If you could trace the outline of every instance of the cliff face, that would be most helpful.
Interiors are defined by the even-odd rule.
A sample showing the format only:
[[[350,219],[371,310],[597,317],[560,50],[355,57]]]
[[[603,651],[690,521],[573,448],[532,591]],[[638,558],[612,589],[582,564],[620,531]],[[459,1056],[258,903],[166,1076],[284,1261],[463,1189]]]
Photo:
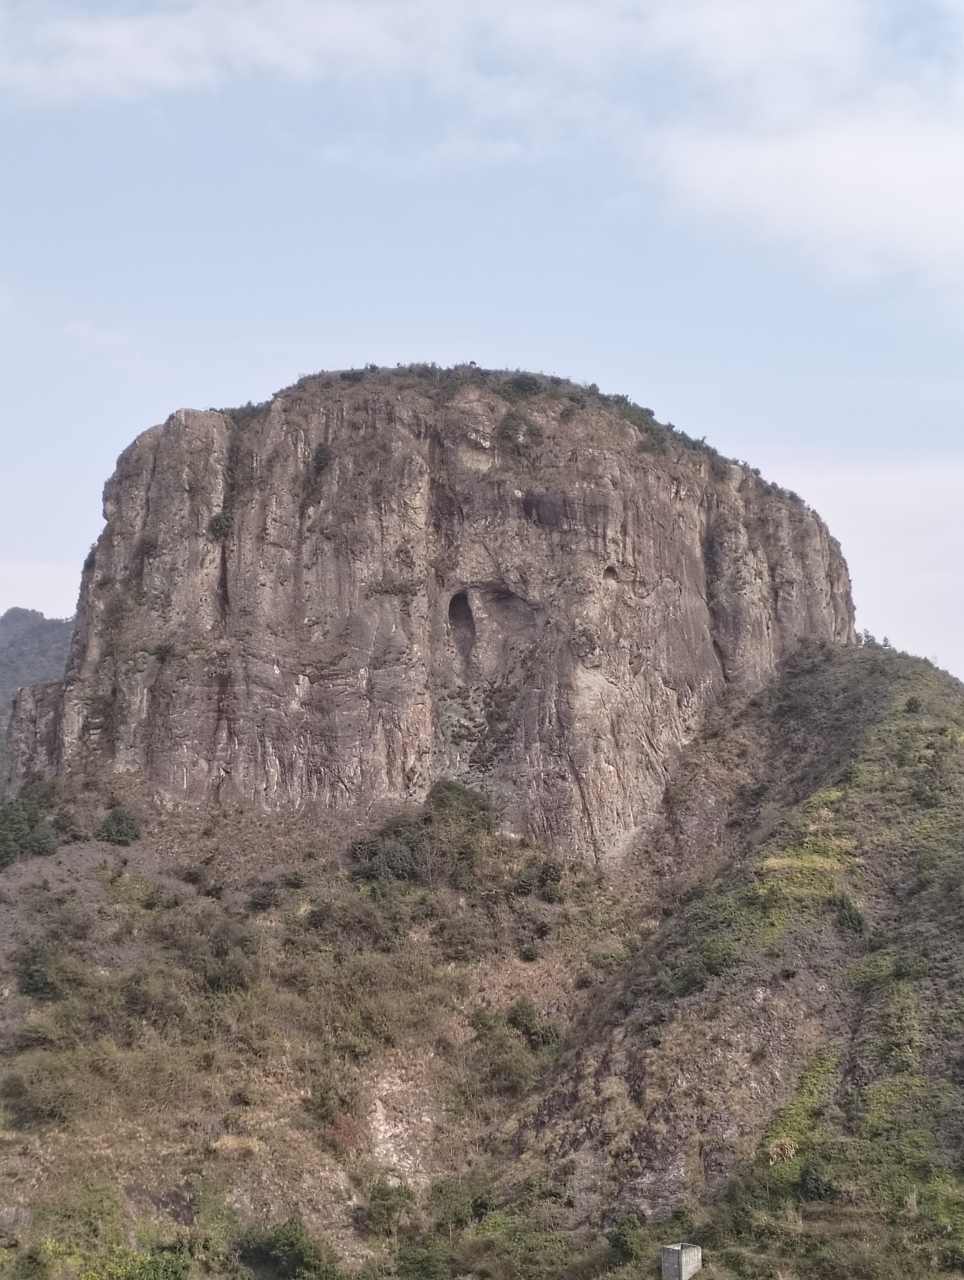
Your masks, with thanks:
[[[11,782],[35,768],[64,777],[97,761],[114,772],[140,775],[167,805],[249,802],[270,809],[365,810],[377,803],[422,798],[433,780],[449,775],[483,787],[498,800],[515,830],[581,858],[614,857],[651,820],[674,760],[724,686],[758,688],[803,636],[847,644],[854,636],[849,581],[839,549],[817,516],[796,499],[615,402],[555,380],[469,371],[444,376],[423,370],[311,377],[262,406],[232,413],[180,411],[129,446],[104,492],[106,527],[85,570],[66,681],[22,693],[10,730]]]
[[[37,681],[58,679],[63,673],[73,628],[72,620],[49,619],[37,611],[11,607],[0,618],[0,780],[5,772],[5,748],[6,732],[14,697],[19,689]]]

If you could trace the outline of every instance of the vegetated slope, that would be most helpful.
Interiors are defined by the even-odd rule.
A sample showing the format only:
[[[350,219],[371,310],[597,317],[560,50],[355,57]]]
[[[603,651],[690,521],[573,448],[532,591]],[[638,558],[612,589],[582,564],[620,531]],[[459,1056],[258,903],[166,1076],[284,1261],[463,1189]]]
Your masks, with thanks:
[[[806,646],[787,666],[782,679],[754,698],[724,700],[670,788],[662,843],[668,857],[662,922],[578,1031],[558,1089],[533,1113],[522,1168],[566,1159],[583,1187],[605,1185],[609,1202],[623,1212],[656,1211],[723,1194],[712,1217],[696,1216],[695,1234],[714,1250],[724,1274],[909,1275],[933,1265],[956,1271],[964,1264],[964,1183],[961,1178],[964,947],[960,943],[964,857],[964,688],[919,660],[871,645],[844,653]],[[737,1152],[745,1165],[732,1181]]]
[[[14,695],[22,687],[44,681],[60,680],[63,676],[73,627],[73,620],[47,619],[41,612],[11,607],[0,618],[0,785],[5,775],[5,748],[6,734]]]
[[[190,821],[144,810],[145,834],[125,848],[79,840],[42,859],[25,855],[1,873],[0,936],[5,939],[0,1187],[8,1271],[20,1278],[91,1266],[95,1275],[200,1273],[333,1276],[339,1267],[397,1272],[405,1278],[647,1275],[661,1238],[691,1236],[704,1245],[709,1276],[890,1277],[964,1272],[964,948],[964,687],[926,663],[869,643],[856,649],[805,645],[764,691],[726,696],[686,754],[665,798],[662,826],[605,878],[502,835],[484,798],[452,782],[370,832],[339,832],[242,812]],[[61,829],[91,829],[105,816],[95,791],[50,794],[34,783],[24,802]]]
[[[70,669],[62,686],[23,695],[13,726],[14,777],[37,771],[61,779],[100,772],[141,776],[169,806],[254,804],[275,812],[305,811],[356,820],[374,804],[423,800],[434,780],[451,777],[487,790],[512,830],[554,847],[558,856],[605,863],[652,822],[676,756],[725,685],[751,690],[765,682],[801,637],[852,643],[853,613],[846,565],[826,526],[802,501],[620,398],[534,374],[420,367],[309,376],[263,405],[225,412],[180,410],[126,449],[105,489],[106,527],[84,570]]]

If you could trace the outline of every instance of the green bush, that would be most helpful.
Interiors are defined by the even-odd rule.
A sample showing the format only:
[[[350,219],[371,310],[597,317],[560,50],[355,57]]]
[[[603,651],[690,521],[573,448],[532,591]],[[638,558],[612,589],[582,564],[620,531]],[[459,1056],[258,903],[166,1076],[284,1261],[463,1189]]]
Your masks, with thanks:
[[[330,465],[334,457],[332,449],[325,442],[320,442],[316,446],[313,452],[312,459],[312,470],[313,476],[317,479]]]
[[[401,814],[385,823],[375,835],[352,844],[348,853],[354,864],[352,874],[355,879],[377,882],[408,881],[431,887],[443,882],[464,890],[473,883],[481,846],[492,844],[496,833],[494,812],[488,799],[479,792],[451,780],[442,780],[433,785],[420,812]]]
[[[860,909],[850,896],[843,891],[830,898],[830,906],[834,910],[837,926],[843,932],[861,934],[865,931],[866,923],[864,916]]]
[[[341,1116],[352,1116],[356,1111],[358,1104],[357,1096],[352,1088],[339,1088],[330,1077],[314,1080],[308,1098],[305,1103],[306,1110],[320,1124],[330,1126]]]
[[[624,1218],[618,1227],[607,1234],[607,1240],[620,1264],[635,1263],[641,1259],[646,1251],[647,1242],[641,1225],[638,1218],[634,1213]]]
[[[280,904],[282,896],[281,886],[273,881],[265,881],[255,887],[249,898],[249,907],[251,911],[258,913],[270,910]]]
[[[306,1102],[306,1108],[315,1119],[322,1124],[329,1125],[342,1113],[343,1108],[337,1091],[329,1080],[320,1080],[313,1084],[308,1098]]]
[[[225,511],[221,511],[212,516],[208,525],[208,531],[215,540],[220,541],[224,541],[230,534],[233,522],[230,514]]]
[[[411,919],[403,901],[387,893],[377,898],[362,891],[356,894],[319,903],[307,914],[306,924],[326,942],[340,951],[349,953],[365,947],[385,954],[396,950],[410,927]]]
[[[26,806],[21,800],[11,800],[0,806],[0,867],[5,866],[16,859],[25,847],[30,834],[31,826]]]
[[[415,1201],[414,1193],[405,1183],[379,1178],[372,1184],[365,1213],[365,1226],[369,1234],[384,1237],[394,1237],[397,1233],[401,1216]]]
[[[58,845],[57,833],[51,825],[45,822],[39,822],[30,832],[26,839],[24,847],[27,852],[42,856],[49,856],[56,852]]]
[[[84,839],[84,832],[73,809],[69,807],[63,806],[58,808],[51,821],[51,825],[56,833],[68,841],[78,841]]]
[[[199,911],[167,915],[159,918],[153,926],[154,935],[179,956],[182,963],[198,977],[209,991],[219,993],[248,990],[257,980],[260,973],[259,955],[260,936],[256,928],[244,920],[223,914],[212,907]]]
[[[329,1246],[311,1235],[300,1216],[295,1215],[272,1227],[253,1227],[241,1238],[239,1250],[242,1261],[255,1264],[259,1270],[279,1280],[339,1280],[340,1272],[338,1257]]]
[[[541,379],[529,373],[521,372],[509,378],[502,389],[512,397],[527,399],[537,396],[543,390]]]
[[[522,997],[509,1008],[506,1017],[507,1025],[520,1033],[530,1049],[535,1052],[558,1045],[560,1038],[558,1030],[550,1021],[541,1018],[530,998]]]
[[[364,870],[365,878],[373,880],[412,880],[416,879],[415,857],[412,849],[401,839],[390,837],[370,851]]]
[[[834,1188],[823,1161],[816,1157],[811,1157],[803,1163],[799,1177],[799,1187],[801,1195],[804,1199],[809,1201],[830,1199],[834,1194]]]
[[[144,1254],[126,1249],[121,1256],[108,1259],[81,1273],[80,1280],[187,1280],[191,1270],[191,1259],[186,1253],[172,1250],[157,1251]]]
[[[546,858],[540,863],[537,873],[537,884],[542,897],[546,902],[553,903],[561,902],[563,898],[562,886],[563,872],[562,866],[556,859]]]
[[[72,976],[69,963],[60,950],[46,939],[32,941],[22,945],[15,954],[14,958],[18,987],[21,993],[39,1000],[55,1000],[66,994],[70,988]]]
[[[14,1280],[51,1280],[55,1273],[55,1256],[49,1242],[42,1240],[33,1242],[16,1253],[13,1269]]]
[[[570,1238],[567,1232],[539,1229],[523,1215],[504,1211],[494,1211],[485,1220],[465,1233],[456,1248],[456,1274],[491,1277],[495,1280],[509,1280],[524,1277],[528,1280],[546,1280],[566,1274],[567,1264],[570,1260]]]
[[[484,1009],[478,1008],[471,1015],[470,1022],[475,1034],[479,1081],[486,1092],[494,1096],[517,1097],[531,1087],[537,1077],[539,1065],[533,1052],[528,1049],[521,1035],[509,1028],[505,1019]]]
[[[463,1178],[443,1178],[432,1185],[429,1195],[429,1204],[432,1212],[435,1230],[448,1233],[450,1240],[454,1232],[462,1230],[474,1221],[481,1221],[493,1207],[492,1187],[489,1179],[483,1174],[473,1174]]]
[[[528,415],[519,409],[511,409],[502,417],[496,432],[497,439],[513,446],[518,452],[523,454],[543,443],[545,436],[543,428]]]
[[[485,937],[478,921],[468,917],[444,918],[436,924],[432,931],[432,937],[436,942],[443,959],[459,963],[467,963],[478,959],[485,951]]]
[[[127,808],[121,804],[115,804],[110,809],[96,830],[96,838],[115,845],[126,846],[139,839],[141,832],[141,824],[135,815]]]
[[[397,1257],[396,1268],[399,1280],[452,1280],[453,1270],[447,1251],[440,1241],[436,1239],[420,1246],[406,1246],[400,1249]]]

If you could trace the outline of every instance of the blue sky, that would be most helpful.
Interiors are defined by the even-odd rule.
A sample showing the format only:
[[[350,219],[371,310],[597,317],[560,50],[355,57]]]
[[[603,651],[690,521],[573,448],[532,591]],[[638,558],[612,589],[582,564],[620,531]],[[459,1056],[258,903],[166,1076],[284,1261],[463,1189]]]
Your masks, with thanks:
[[[619,391],[800,493],[829,521],[851,563],[860,626],[964,674],[964,68],[964,0],[472,0],[0,0],[0,437],[0,611],[13,603],[70,613],[84,554],[100,528],[100,489],[125,443],[176,408],[256,401],[314,369],[427,360],[544,369]]]

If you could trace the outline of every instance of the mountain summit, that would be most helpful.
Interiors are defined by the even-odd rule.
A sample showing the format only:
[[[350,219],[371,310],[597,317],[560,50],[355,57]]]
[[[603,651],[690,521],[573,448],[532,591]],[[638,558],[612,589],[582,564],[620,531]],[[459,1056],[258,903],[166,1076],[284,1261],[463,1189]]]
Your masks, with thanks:
[[[706,1280],[915,1280],[964,1272],[964,686],[928,664],[854,632],[848,577],[838,546],[806,504],[621,398],[535,374],[421,367],[317,375],[254,407],[177,413],[126,450],[105,492],[106,529],[87,563],[65,677],[21,691],[10,730],[11,798],[0,806],[0,1280],[641,1280],[674,1240],[700,1245]]]
[[[67,681],[22,695],[13,729],[12,785],[34,772],[62,779],[91,766],[141,779],[164,806],[250,803],[268,810],[353,814],[424,797],[440,777],[482,787],[499,804],[509,829],[575,858],[611,861],[650,829],[674,762],[724,688],[758,690],[802,639],[853,642],[853,613],[846,565],[821,520],[798,499],[628,403],[556,378],[421,366],[393,371],[372,369],[306,378],[262,405],[222,412],[181,410],[130,445],[105,489],[106,528],[86,564]]]

